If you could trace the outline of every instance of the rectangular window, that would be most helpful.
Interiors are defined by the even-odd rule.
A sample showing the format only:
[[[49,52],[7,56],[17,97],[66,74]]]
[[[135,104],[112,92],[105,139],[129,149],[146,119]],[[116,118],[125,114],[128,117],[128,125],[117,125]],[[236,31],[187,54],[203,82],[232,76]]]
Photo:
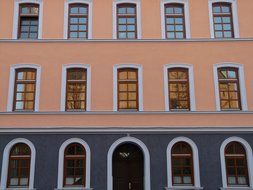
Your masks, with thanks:
[[[231,3],[214,3],[212,7],[213,16],[214,30],[214,34],[215,38],[232,38],[234,37],[233,24],[232,8]]]
[[[22,4],[20,5],[19,16],[19,29],[18,38],[23,39],[38,39],[39,18],[39,5],[35,4]]]
[[[68,38],[82,38],[87,39],[88,37],[88,5],[84,4],[70,4],[69,7],[69,19],[68,34]]]
[[[118,39],[137,39],[137,22],[136,9],[136,5],[134,4],[120,4],[118,5],[117,6],[117,35]]]
[[[190,110],[190,103],[189,86],[189,82],[188,69],[182,68],[171,68],[173,69],[168,69],[168,82],[169,96],[169,100],[170,110]]]
[[[36,69],[24,68],[26,69],[18,69],[16,70],[15,81],[15,91],[14,98],[13,111],[34,111],[35,98],[36,86]]]
[[[86,101],[87,81],[87,70],[82,68],[70,68],[72,69],[67,69],[67,73],[66,92],[66,105],[65,107],[66,111],[85,111],[86,109]]]
[[[165,21],[166,25],[165,28],[166,34],[166,38],[171,39],[181,39],[186,38],[185,25],[184,6],[183,4],[174,4],[169,3],[171,4],[165,4]]]
[[[219,90],[220,96],[220,100],[221,110],[241,110],[240,92],[239,83],[239,78],[238,69],[236,68],[219,68],[218,71]]]
[[[126,68],[122,69],[118,69],[118,110],[129,110],[138,111],[138,69]]]

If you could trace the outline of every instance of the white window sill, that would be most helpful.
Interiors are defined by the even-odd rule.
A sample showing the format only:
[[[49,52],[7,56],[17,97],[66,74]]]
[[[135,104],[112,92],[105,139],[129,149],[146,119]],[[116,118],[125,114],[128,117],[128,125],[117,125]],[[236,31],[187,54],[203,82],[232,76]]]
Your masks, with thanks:
[[[205,188],[201,187],[187,186],[175,186],[173,187],[165,187],[165,190],[202,190]]]
[[[221,187],[220,190],[253,190],[253,188],[249,187]]]
[[[63,188],[59,188],[61,189],[58,188],[53,189],[55,190],[93,190],[93,188],[89,188],[77,187],[65,187]]]

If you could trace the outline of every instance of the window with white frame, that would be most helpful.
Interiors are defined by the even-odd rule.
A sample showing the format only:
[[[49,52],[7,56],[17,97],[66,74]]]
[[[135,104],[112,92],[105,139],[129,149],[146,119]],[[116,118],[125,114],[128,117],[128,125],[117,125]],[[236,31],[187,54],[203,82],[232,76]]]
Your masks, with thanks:
[[[223,141],[220,149],[221,165],[222,177],[222,181],[223,185],[222,189],[228,189],[232,188],[239,189],[245,189],[243,188],[249,189],[247,188],[252,189],[253,187],[253,162],[252,151],[251,147],[248,143],[248,142],[243,139],[239,137],[231,137]]]
[[[203,189],[200,183],[199,162],[198,149],[195,143],[190,139],[186,137],[178,137],[174,139],[168,144],[167,151],[167,181],[168,185],[166,189],[175,189],[179,188],[186,189]]]
[[[66,0],[65,2],[64,23],[64,39],[92,39],[92,1],[90,0]]]
[[[215,86],[216,102],[216,107],[218,111],[223,110],[221,111],[243,110],[243,111],[247,110],[247,104],[246,91],[244,77],[243,65],[230,63],[225,63],[223,64],[218,64],[214,65],[214,82]]]
[[[138,0],[115,0],[113,3],[113,39],[130,39],[128,40],[135,39],[141,39],[141,24],[140,1]]]
[[[114,111],[141,111],[143,110],[142,89],[142,67],[139,65],[125,64],[123,65],[118,65],[114,66]]]
[[[165,39],[179,39],[190,38],[190,27],[189,8],[189,4],[188,0],[162,0],[161,3],[161,11],[162,31],[162,38]]]
[[[15,1],[14,10],[14,15],[13,20],[14,18],[13,25],[13,39],[41,39],[42,37],[42,30],[43,10],[43,1],[41,0],[17,0]]]
[[[211,38],[239,38],[239,27],[238,23],[237,4],[237,0],[209,0],[209,10],[210,26]]]
[[[39,105],[40,83],[41,68],[39,65],[27,64],[17,64],[19,65],[15,65],[11,66],[10,72],[9,87],[9,93],[8,100],[7,111],[38,111],[39,109]]]
[[[195,102],[194,83],[193,68],[191,65],[183,64],[169,64],[164,66],[164,91],[165,99],[165,110],[168,111],[195,111]]]
[[[77,138],[73,138],[65,141],[61,146],[59,150],[58,176],[58,180],[57,189],[61,190],[64,189],[90,189],[90,155],[91,157],[90,149],[88,145],[84,140]]]
[[[34,183],[35,161],[35,155],[36,153],[34,145],[29,140],[20,138],[19,139],[15,139],[8,143],[4,149],[3,160],[1,179],[1,189],[17,189],[21,188],[30,189],[34,189]]]
[[[64,65],[62,69],[62,84],[61,105],[61,111],[90,111],[90,101],[91,75],[90,66],[85,64],[67,64],[69,65]]]

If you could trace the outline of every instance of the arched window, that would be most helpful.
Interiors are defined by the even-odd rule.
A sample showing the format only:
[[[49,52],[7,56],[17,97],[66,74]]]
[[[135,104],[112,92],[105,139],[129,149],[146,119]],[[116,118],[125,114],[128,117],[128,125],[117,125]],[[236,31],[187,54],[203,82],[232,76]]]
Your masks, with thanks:
[[[232,4],[230,3],[223,2],[219,2],[217,3],[213,3],[212,5],[214,32],[214,37],[217,38],[233,38],[234,36],[233,20],[232,9]]]
[[[89,5],[85,4],[77,3],[73,3],[75,4],[69,4],[69,14],[68,34],[68,38],[72,39],[79,38],[87,39],[88,37],[88,18],[89,12],[88,14],[89,9]]]
[[[67,146],[64,153],[64,177],[63,181],[64,183],[64,187],[75,187],[73,186],[80,187],[86,187],[86,151],[84,147],[81,144],[77,143],[72,143]]]
[[[169,68],[168,71],[168,90],[170,110],[190,110],[190,101],[189,82],[189,78],[188,69],[186,68]]]
[[[241,143],[234,141],[232,142],[230,142],[225,148],[225,159],[227,178],[227,185],[230,186],[249,186],[248,166],[247,165],[247,158],[245,149]]]
[[[165,21],[166,25],[165,28],[166,34],[166,38],[171,39],[179,39],[186,38],[185,23],[185,17],[184,4],[174,3],[167,3],[169,4],[165,4]]]
[[[138,86],[138,69],[134,68],[121,68],[123,69],[118,69],[118,110],[129,110],[138,111],[139,107],[139,103]]]
[[[36,39],[38,38],[39,24],[39,5],[37,4],[20,4],[19,11],[19,27],[18,38],[23,39]]]
[[[128,3],[117,4],[117,38],[120,39],[137,39],[137,13],[136,4]]]
[[[31,154],[31,150],[28,145],[27,145],[23,143],[18,143],[12,147],[11,152],[10,150],[9,161],[8,171],[7,186],[8,188],[23,187],[29,187],[30,171]]]
[[[220,91],[220,105],[222,110],[241,110],[241,102],[239,82],[239,77],[238,68],[228,67],[222,67],[218,69],[219,93]]]
[[[172,174],[172,182],[173,186],[194,186],[194,175],[193,156],[192,149],[190,145],[185,142],[178,142],[172,147],[171,154],[171,158],[172,168],[171,166]]]

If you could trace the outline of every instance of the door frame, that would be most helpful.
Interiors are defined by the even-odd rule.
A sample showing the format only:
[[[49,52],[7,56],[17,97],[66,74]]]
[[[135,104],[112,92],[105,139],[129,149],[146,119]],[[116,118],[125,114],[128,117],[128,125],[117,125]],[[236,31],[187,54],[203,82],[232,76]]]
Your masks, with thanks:
[[[148,150],[146,146],[143,142],[136,138],[127,136],[129,137],[123,137],[115,141],[111,146],[108,152],[107,159],[107,190],[113,190],[113,184],[112,167],[113,163],[112,162],[113,154],[116,148],[120,145],[124,143],[133,143],[139,147],[142,150],[144,158],[144,177],[143,175],[144,183],[144,190],[150,190],[150,155]]]

